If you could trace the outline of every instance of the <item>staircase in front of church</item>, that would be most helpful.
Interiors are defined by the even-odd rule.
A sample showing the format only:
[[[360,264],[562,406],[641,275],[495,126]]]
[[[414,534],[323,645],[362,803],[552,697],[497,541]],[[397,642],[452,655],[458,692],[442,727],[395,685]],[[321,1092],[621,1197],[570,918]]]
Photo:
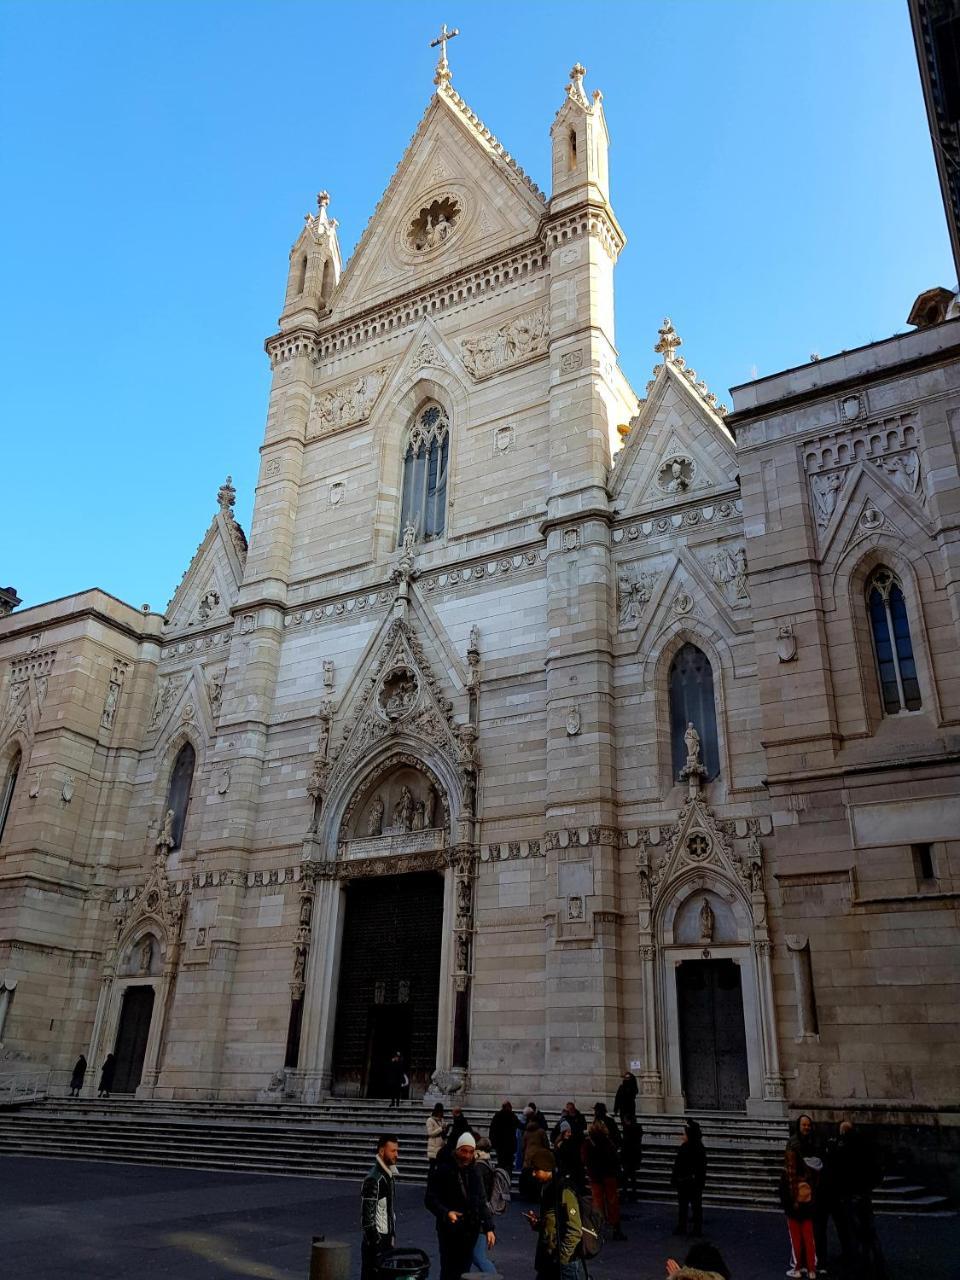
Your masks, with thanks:
[[[400,1170],[404,1182],[424,1182],[427,1170],[424,1127],[427,1112],[422,1104],[407,1102],[392,1111],[379,1101],[328,1099],[313,1105],[203,1101],[140,1101],[116,1098],[101,1101],[61,1099],[0,1111],[0,1155],[26,1155],[227,1170],[254,1174],[360,1179],[370,1165],[378,1132],[397,1132],[401,1149]],[[698,1115],[709,1157],[709,1174],[704,1203],[716,1206],[778,1210],[777,1188],[787,1130],[786,1123],[715,1114]],[[644,1116],[644,1157],[638,1180],[642,1200],[661,1201],[673,1199],[669,1178],[683,1122],[680,1117]],[[950,1211],[946,1199],[900,1177],[889,1177],[875,1195],[878,1212],[938,1214]]]

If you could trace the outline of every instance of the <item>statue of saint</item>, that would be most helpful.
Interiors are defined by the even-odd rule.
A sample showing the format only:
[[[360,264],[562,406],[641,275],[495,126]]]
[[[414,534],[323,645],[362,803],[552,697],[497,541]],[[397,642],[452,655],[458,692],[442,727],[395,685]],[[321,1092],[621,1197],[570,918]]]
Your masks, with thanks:
[[[412,828],[413,816],[413,798],[409,788],[405,784],[401,790],[400,796],[394,807],[393,814],[393,826],[403,832],[410,832]]]
[[[687,750],[687,768],[691,769],[700,765],[700,753],[701,741],[700,736],[692,722],[689,722],[687,729],[684,735],[684,740]]]
[[[173,809],[167,809],[160,832],[156,842],[157,850],[164,850],[168,851],[173,848],[175,842],[173,834],[173,828],[175,820],[175,813]]]
[[[384,814],[384,803],[382,797],[378,794],[374,799],[371,805],[368,817],[367,826],[367,836],[378,836],[382,834]]]
[[[434,818],[436,798],[436,793],[432,786],[428,788],[424,809],[424,829],[431,829],[434,825]]]
[[[419,831],[424,829],[425,815],[425,804],[423,800],[417,800],[414,805],[413,820],[413,830]]]
[[[148,974],[150,970],[153,958],[153,946],[151,938],[147,937],[142,942],[139,950],[138,965],[139,973],[144,974]]]
[[[702,903],[699,914],[699,919],[700,941],[705,942],[712,942],[715,924],[715,917],[708,898],[704,897]]]

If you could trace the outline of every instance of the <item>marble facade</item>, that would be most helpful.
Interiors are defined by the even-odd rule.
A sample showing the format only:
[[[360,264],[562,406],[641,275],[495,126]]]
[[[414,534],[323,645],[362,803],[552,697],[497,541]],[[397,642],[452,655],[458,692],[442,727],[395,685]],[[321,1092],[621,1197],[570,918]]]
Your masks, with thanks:
[[[612,273],[625,238],[610,204],[604,107],[576,67],[551,130],[553,190],[544,196],[456,93],[444,60],[426,113],[345,269],[325,192],[293,248],[280,330],[266,341],[272,380],[250,541],[237,525],[228,481],[209,529],[164,615],[140,611],[95,590],[0,617],[0,782],[20,763],[0,850],[0,972],[8,995],[0,1038],[9,1061],[47,1062],[62,1085],[79,1051],[98,1064],[115,1041],[125,987],[151,986],[154,1003],[140,1096],[253,1098],[270,1088],[310,1099],[335,1086],[334,1041],[346,886],[360,878],[430,872],[444,879],[434,1084],[486,1103],[505,1091],[545,1103],[612,1094],[621,1071],[633,1064],[647,1110],[684,1111],[679,966],[707,958],[735,965],[742,999],[748,1114],[845,1108],[942,1120],[956,1099],[960,773],[959,321],[949,321],[737,388],[729,414],[680,355],[677,330],[663,323],[653,376],[639,397],[617,364]],[[920,710],[884,715],[866,611],[865,578],[882,563],[903,583],[922,698]],[[429,541],[401,529],[404,448],[424,404],[441,405],[450,425],[444,532]],[[673,766],[668,681],[672,661],[690,643],[710,659],[716,715],[716,777],[693,751],[680,775]],[[164,839],[170,771],[186,742],[197,759],[182,845]],[[935,876],[917,877],[917,845],[927,846]]]

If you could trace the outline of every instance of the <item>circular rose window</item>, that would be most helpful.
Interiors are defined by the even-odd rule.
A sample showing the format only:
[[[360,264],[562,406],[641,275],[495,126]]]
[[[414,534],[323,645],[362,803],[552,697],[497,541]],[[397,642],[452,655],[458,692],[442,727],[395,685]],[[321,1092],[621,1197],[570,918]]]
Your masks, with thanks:
[[[456,198],[450,195],[444,195],[434,200],[428,205],[422,208],[411,223],[407,233],[407,246],[417,252],[424,252],[436,248],[447,240],[453,231],[461,215],[460,206]]]

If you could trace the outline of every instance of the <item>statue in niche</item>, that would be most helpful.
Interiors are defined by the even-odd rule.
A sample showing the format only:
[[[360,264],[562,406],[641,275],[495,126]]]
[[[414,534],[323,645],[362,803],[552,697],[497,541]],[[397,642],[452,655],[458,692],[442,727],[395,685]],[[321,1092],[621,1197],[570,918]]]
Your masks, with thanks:
[[[432,829],[434,825],[434,820],[436,797],[436,792],[431,785],[428,789],[424,807],[424,829]]]
[[[463,777],[463,808],[464,816],[469,817],[473,817],[475,813],[476,791],[476,778],[475,773],[471,770],[465,770]]]
[[[401,790],[400,796],[394,806],[393,815],[393,827],[405,833],[411,832],[413,820],[413,799],[412,794],[408,786],[404,785]]]
[[[471,881],[467,878],[461,878],[457,880],[457,911],[460,916],[467,917],[470,915],[472,904],[472,886]]]
[[[305,968],[307,956],[307,948],[303,945],[297,945],[293,970],[293,982],[300,983],[304,981]]]
[[[300,926],[306,928],[310,926],[312,915],[312,899],[309,895],[305,895],[301,898],[300,907],[300,913],[299,922]]]
[[[469,967],[469,940],[467,934],[463,933],[457,935],[456,952],[456,966],[458,972],[467,972]]]
[[[749,599],[747,588],[747,563],[745,551],[742,547],[735,552],[733,560],[734,569],[735,594],[737,599]]]
[[[173,809],[168,809],[165,814],[162,826],[156,842],[158,852],[168,851],[173,848],[175,842],[173,834],[173,828],[175,820],[175,813]]]
[[[385,808],[382,797],[378,794],[374,799],[371,805],[367,822],[367,830],[366,834],[369,836],[378,836],[382,834]]]
[[[153,959],[153,946],[151,938],[147,937],[141,943],[138,954],[138,972],[141,974],[149,974]]]
[[[393,672],[385,682],[380,697],[381,706],[387,717],[392,720],[400,719],[411,711],[415,704],[418,692],[417,680],[409,670],[402,668]]]
[[[424,829],[425,823],[425,802],[422,800],[417,800],[414,805],[413,816],[413,830],[420,831]]]
[[[715,928],[715,915],[707,897],[704,896],[699,914],[699,937],[701,942],[712,942]]]
[[[684,735],[684,740],[687,750],[687,757],[686,768],[691,771],[700,768],[700,755],[701,741],[700,736],[692,722],[690,722]]]

